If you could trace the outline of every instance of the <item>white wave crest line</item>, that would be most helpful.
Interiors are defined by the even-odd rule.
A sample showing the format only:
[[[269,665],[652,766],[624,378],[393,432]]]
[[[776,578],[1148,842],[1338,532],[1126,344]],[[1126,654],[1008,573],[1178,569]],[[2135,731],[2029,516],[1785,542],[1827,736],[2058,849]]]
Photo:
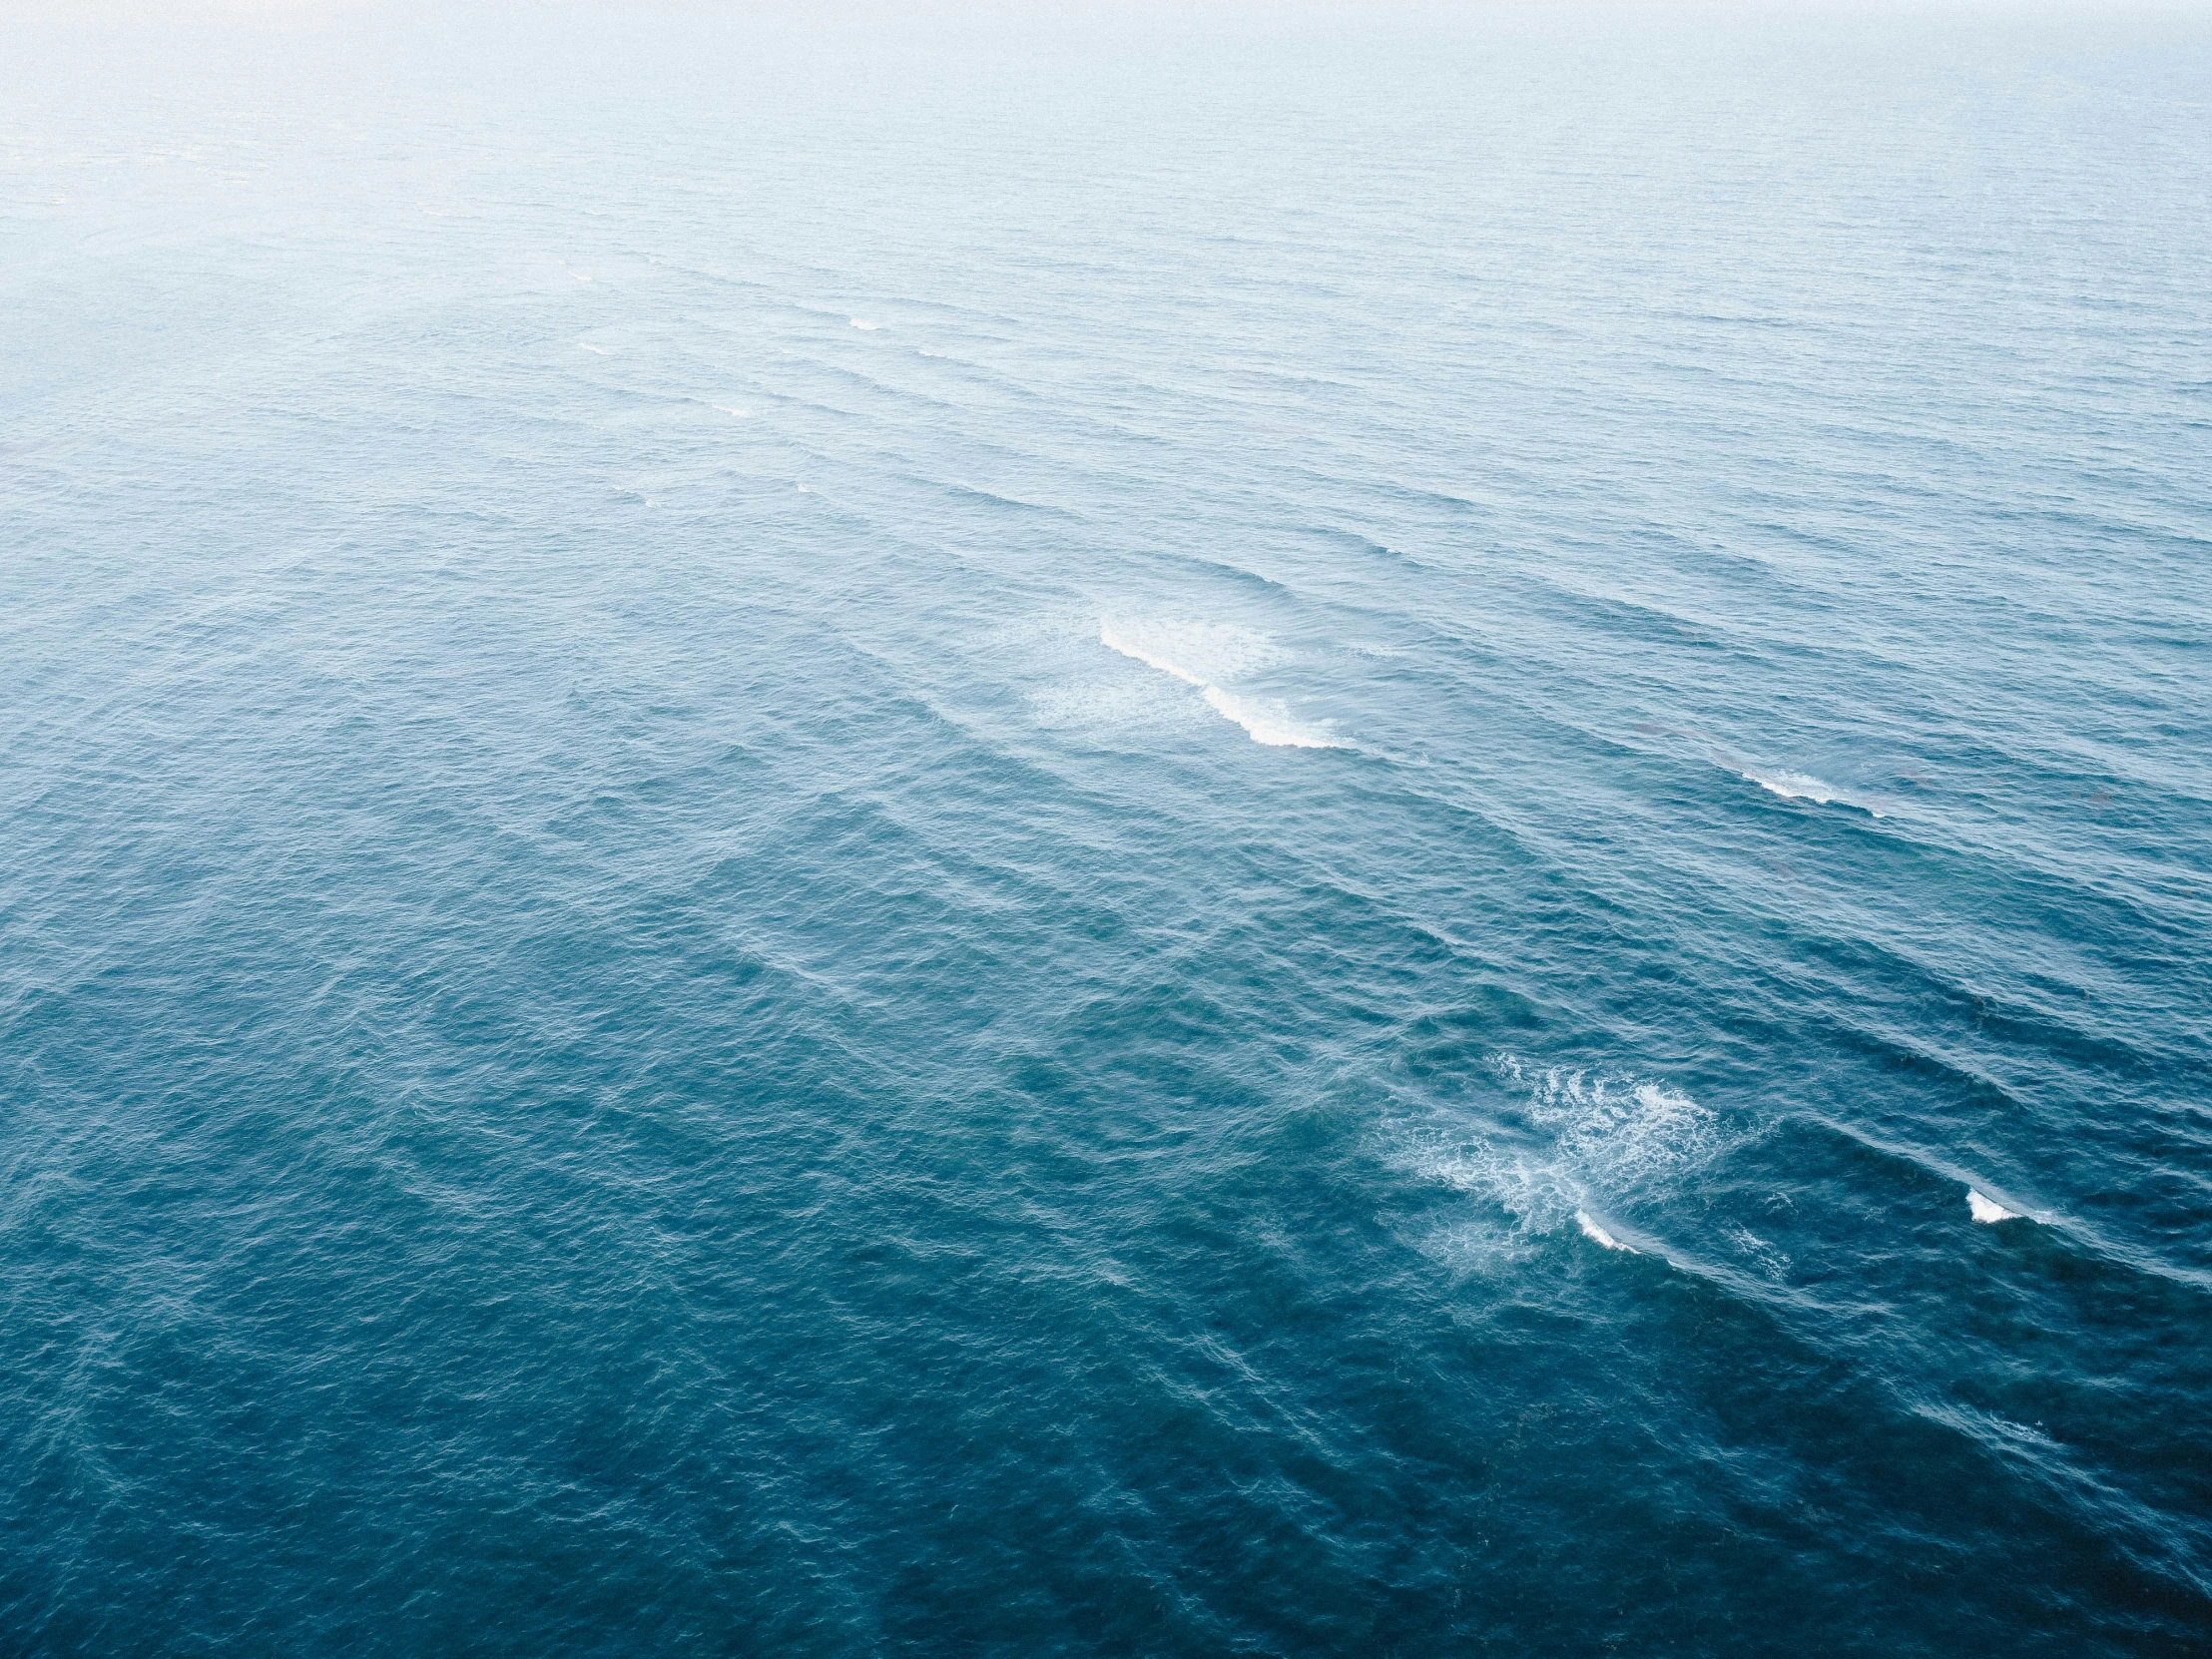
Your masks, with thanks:
[[[875,331],[879,326],[878,322],[871,320],[856,318],[849,319],[850,326],[866,331]]]
[[[1786,799],[1801,799],[1820,805],[1841,805],[1867,812],[1874,818],[1881,819],[1889,815],[1865,801],[1814,776],[1788,771],[1771,772],[1741,771],[1742,779]]]
[[[1604,1248],[1610,1250],[1636,1254],[1635,1249],[1615,1238],[1582,1209],[1574,1211],[1574,1218],[1583,1234]]]
[[[2007,1208],[1970,1186],[1967,1191],[1967,1201],[1973,1222],[1990,1225],[2009,1220],[2022,1219],[2022,1213]]]
[[[1195,687],[1205,688],[1206,682],[1170,660],[1152,654],[1119,635],[1108,621],[1102,620],[1100,626],[1100,642],[1113,650]]]
[[[1286,714],[1241,699],[1169,659],[1150,652],[1116,632],[1110,620],[1100,620],[1100,642],[1108,648],[1198,689],[1209,707],[1244,730],[1253,741],[1272,747],[1335,749],[1347,747],[1334,738],[1291,721]]]

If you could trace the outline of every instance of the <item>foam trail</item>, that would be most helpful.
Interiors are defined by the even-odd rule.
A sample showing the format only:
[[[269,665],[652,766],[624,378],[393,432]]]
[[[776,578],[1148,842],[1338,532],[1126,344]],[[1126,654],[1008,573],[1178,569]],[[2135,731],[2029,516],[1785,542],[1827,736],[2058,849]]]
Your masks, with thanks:
[[[2013,1211],[1999,1204],[1976,1190],[1968,1187],[1967,1200],[1971,1217],[1976,1223],[1993,1224],[2012,1219],[2021,1219],[2021,1213]]]
[[[873,331],[877,329],[879,324],[871,320],[852,318],[848,320],[852,327],[867,331]]]
[[[1323,730],[1298,724],[1280,704],[1264,704],[1235,696],[1170,658],[1157,654],[1117,631],[1109,620],[1100,620],[1100,642],[1109,648],[1200,690],[1204,700],[1214,711],[1243,728],[1253,741],[1272,747],[1335,749],[1347,747]]]

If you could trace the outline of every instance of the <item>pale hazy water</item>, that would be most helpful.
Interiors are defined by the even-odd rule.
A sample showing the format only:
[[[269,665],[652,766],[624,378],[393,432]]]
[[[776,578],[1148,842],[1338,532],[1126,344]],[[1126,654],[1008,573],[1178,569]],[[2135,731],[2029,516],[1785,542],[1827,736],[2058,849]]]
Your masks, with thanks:
[[[2212,1638],[2212,21],[1607,15],[1559,10],[1277,20],[854,19],[801,29],[697,11],[70,33],[0,26],[0,1654],[2197,1654]]]

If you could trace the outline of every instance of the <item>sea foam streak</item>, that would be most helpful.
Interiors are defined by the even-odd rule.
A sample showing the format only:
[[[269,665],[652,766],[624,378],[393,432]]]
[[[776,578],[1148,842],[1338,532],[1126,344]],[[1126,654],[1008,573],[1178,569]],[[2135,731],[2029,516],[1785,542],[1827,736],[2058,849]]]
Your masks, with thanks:
[[[1109,619],[1101,619],[1099,633],[1101,643],[1111,649],[1200,690],[1203,700],[1217,713],[1244,729],[1255,742],[1274,747],[1330,749],[1347,747],[1325,729],[1298,723],[1281,703],[1239,697],[1209,680],[1205,675],[1163,653],[1159,642],[1141,639],[1118,627]],[[1214,634],[1233,635],[1233,631],[1213,630]],[[1232,654],[1249,657],[1249,650]]]

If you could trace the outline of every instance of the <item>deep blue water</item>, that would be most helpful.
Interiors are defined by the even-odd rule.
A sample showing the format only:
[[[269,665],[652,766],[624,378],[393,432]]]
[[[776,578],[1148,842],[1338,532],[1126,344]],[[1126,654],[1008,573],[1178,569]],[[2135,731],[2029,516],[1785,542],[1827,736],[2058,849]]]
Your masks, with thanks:
[[[0,1652],[9,1655],[2182,1655],[2212,1642],[2212,20],[1517,12],[1041,20],[1018,12],[809,24],[686,9],[0,33]]]

